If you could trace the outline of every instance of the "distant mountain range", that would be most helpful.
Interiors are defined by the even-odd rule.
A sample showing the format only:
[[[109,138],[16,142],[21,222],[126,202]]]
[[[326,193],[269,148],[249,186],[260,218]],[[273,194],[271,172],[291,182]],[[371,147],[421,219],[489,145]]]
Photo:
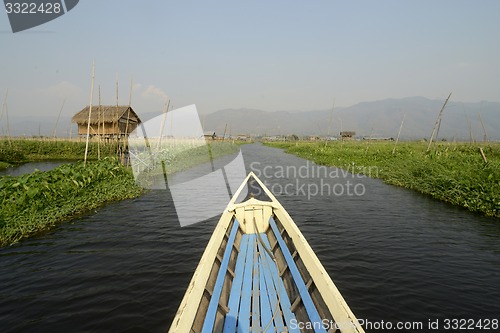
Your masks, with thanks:
[[[294,112],[282,111],[273,112],[251,109],[226,109],[207,115],[203,120],[204,129],[216,131],[217,134],[222,135],[227,124],[227,131],[233,135],[240,134],[267,135],[299,135],[338,136],[340,131],[355,131],[357,137],[396,137],[404,115],[406,114],[401,133],[402,138],[412,139],[429,138],[444,100],[433,100],[422,97],[410,97],[399,99],[388,99],[377,101],[359,103],[349,107],[335,108],[331,110],[325,110]],[[444,110],[438,134],[439,138],[462,140],[469,140],[471,131],[474,140],[482,141],[486,132],[490,140],[500,140],[500,102],[485,102],[470,103],[454,102],[450,100]],[[480,120],[484,125],[484,131]]]
[[[429,138],[444,100],[433,100],[422,97],[409,97],[400,99],[388,99],[361,103],[348,107],[337,107],[332,110],[286,111],[271,112],[255,109],[227,109],[201,116],[203,128],[207,131],[213,131],[222,136],[226,128],[226,134],[236,135],[240,134],[261,135],[297,135],[338,136],[340,131],[355,131],[357,137],[396,137],[403,117],[406,114],[401,134],[401,138],[410,139]],[[469,141],[471,132],[474,140],[482,141],[486,132],[490,140],[500,140],[500,103],[487,101],[471,103],[454,102],[450,99],[444,111],[441,124],[439,128],[438,139],[457,140]],[[56,117],[17,117],[13,115],[10,120],[11,136],[52,136]],[[61,117],[56,135],[66,137],[70,135],[70,117]],[[141,113],[141,110],[135,110],[144,121],[152,117],[158,113]],[[6,135],[5,119],[0,126],[0,135]],[[75,136],[75,125],[71,135]]]

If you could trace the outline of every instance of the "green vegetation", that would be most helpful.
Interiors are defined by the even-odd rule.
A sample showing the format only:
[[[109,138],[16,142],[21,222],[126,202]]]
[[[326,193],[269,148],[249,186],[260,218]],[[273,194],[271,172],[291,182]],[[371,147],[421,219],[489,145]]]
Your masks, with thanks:
[[[112,156],[116,155],[117,145],[116,143],[100,144],[101,156],[109,156],[97,161],[90,161],[85,168],[82,162],[66,164],[47,172],[38,172],[16,177],[6,176],[0,177],[0,247],[13,244],[25,238],[50,230],[57,224],[76,215],[84,213],[101,206],[105,203],[139,196],[144,190],[136,184],[131,169],[124,167]],[[85,149],[85,142],[73,141],[12,140],[0,140],[0,167],[33,161],[57,159],[82,160]],[[210,162],[210,157],[215,158],[238,151],[238,145],[225,142],[212,142],[208,150],[206,145],[196,147],[164,146],[160,155],[169,173],[180,171],[201,163]],[[91,142],[89,150],[89,159],[97,159],[97,142]]]
[[[106,158],[100,161],[90,162],[84,168],[83,163],[71,164],[66,164],[47,172],[37,172],[17,177],[0,177],[0,246],[6,246],[28,237],[51,229],[58,223],[68,218],[96,208],[107,202],[136,197],[142,193],[142,189],[136,185],[132,174],[114,159]]]
[[[85,149],[85,141],[73,140],[52,140],[16,139],[6,140],[0,140],[0,161],[9,164],[18,164],[32,161],[49,160],[83,160]],[[95,140],[89,143],[88,159],[98,159],[98,149],[99,147],[101,157],[108,156],[115,156],[117,149],[117,142],[103,143],[98,144]]]
[[[10,164],[2,161],[0,161],[0,171],[5,169],[11,166]]]
[[[85,149],[85,140],[58,140],[14,139],[10,140],[0,139],[0,170],[12,165],[35,161],[50,160],[83,160]],[[210,151],[203,142],[186,140],[186,142],[176,142],[170,145],[168,141],[161,144],[162,148],[159,157],[171,165],[171,172],[183,170],[197,164],[209,162],[209,151],[214,158],[233,153],[237,151],[240,143],[232,143],[220,141],[213,141],[209,142]],[[111,141],[107,143],[103,142],[99,144],[95,141],[89,141],[88,160],[97,160],[100,152],[100,157],[112,156],[116,156],[118,145],[116,141]],[[149,145],[154,148],[156,144],[150,140]],[[140,145],[144,145],[144,139],[141,139]]]
[[[150,148],[146,148],[143,140],[136,145],[132,142],[130,142],[131,151],[135,154],[137,161],[133,166],[135,174],[140,174],[138,180],[143,186],[148,187],[156,179],[160,176],[163,177],[164,172],[170,174],[181,171],[200,164],[209,163],[211,159],[214,159],[237,152],[241,143],[242,142],[234,143],[219,141],[211,141],[206,144],[202,141],[197,141],[188,140],[182,141],[178,140],[172,141],[162,142],[160,148],[157,148],[157,143],[149,141]],[[143,163],[137,162],[142,160]]]
[[[362,173],[372,177],[377,177],[382,179],[387,183],[415,190],[446,202],[463,207],[475,212],[480,212],[488,216],[500,217],[500,144],[494,143],[479,145],[448,143],[435,143],[430,150],[426,151],[427,143],[423,142],[399,143],[394,154],[392,153],[394,146],[394,142],[345,141],[343,142],[300,142],[266,143],[270,146],[284,149],[288,152],[313,161],[317,164],[340,167],[354,173]],[[479,151],[479,146],[483,149],[488,161],[484,162]]]
[[[174,158],[169,158],[166,167],[167,173],[172,173],[186,169],[196,165],[210,162],[210,159],[214,159],[237,152],[240,145],[227,142],[217,141],[212,142],[208,142],[208,145],[205,145],[194,147],[188,150],[183,149],[176,154]]]

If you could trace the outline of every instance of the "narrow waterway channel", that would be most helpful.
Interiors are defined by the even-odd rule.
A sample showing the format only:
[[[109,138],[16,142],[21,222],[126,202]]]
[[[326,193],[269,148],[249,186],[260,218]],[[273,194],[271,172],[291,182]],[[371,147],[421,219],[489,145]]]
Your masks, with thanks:
[[[480,216],[407,190],[387,185],[379,180],[354,176],[333,168],[318,167],[307,161],[284,153],[280,150],[254,144],[242,146],[247,172],[253,170],[268,184],[296,222],[357,317],[375,325],[381,322],[421,322],[425,332],[429,321],[439,320],[442,328],[445,319],[500,319],[500,220]],[[0,332],[166,332],[169,326],[218,218],[180,228],[169,191],[151,191],[139,198],[108,205],[96,212],[62,224],[49,233],[0,250]],[[370,329],[366,331],[388,331]],[[423,332],[418,329],[407,331]]]
[[[0,176],[18,176],[31,173],[37,170],[43,172],[52,170],[65,163],[72,163],[72,161],[61,161],[56,160],[52,161],[45,161],[33,162],[25,163],[20,165],[9,167],[5,169],[0,171]]]

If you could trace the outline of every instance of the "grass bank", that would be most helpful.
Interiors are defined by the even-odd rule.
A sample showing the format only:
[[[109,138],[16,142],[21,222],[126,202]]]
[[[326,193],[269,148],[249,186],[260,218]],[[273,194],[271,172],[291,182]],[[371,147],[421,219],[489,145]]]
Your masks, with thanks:
[[[51,229],[60,222],[68,218],[96,208],[107,202],[136,197],[140,195],[143,190],[135,184],[133,176],[130,171],[125,168],[112,158],[107,158],[100,161],[89,162],[85,168],[82,163],[63,165],[53,170],[46,172],[37,172],[17,177],[0,177],[0,246],[7,246],[29,237]]]
[[[10,139],[12,140],[0,139],[0,168],[23,163],[35,161],[48,160],[82,160],[85,152],[85,141],[73,140],[25,139]],[[99,153],[101,157],[110,156],[115,156],[117,151],[117,142],[99,143],[94,140],[89,143],[88,158],[94,160],[98,158]]]
[[[85,141],[81,140],[25,139],[0,139],[0,170],[13,165],[36,161],[57,160],[82,160],[85,152]],[[208,147],[204,143],[201,147],[197,140],[197,145],[189,146],[189,143],[177,143],[169,145],[168,142],[163,144],[160,158],[164,160],[170,167],[169,172],[177,172],[198,164],[205,163],[210,161],[210,153],[212,158],[216,158],[233,153],[238,151],[239,146],[242,142],[207,141]],[[88,160],[96,160],[100,157],[109,157],[117,155],[118,146],[117,142],[101,142],[89,141]]]
[[[342,168],[354,173],[360,173],[383,179],[386,183],[408,188],[426,194],[443,201],[466,208],[471,211],[478,212],[488,216],[500,217],[500,144],[492,143],[479,145],[448,143],[436,143],[428,152],[426,142],[411,142],[399,143],[393,155],[394,142],[348,141],[340,142],[300,142],[266,143],[266,145],[283,149],[287,152],[312,161],[320,165],[335,166]],[[487,158],[487,162],[484,161],[479,152],[481,146]]]
[[[85,168],[82,162],[66,164],[47,172],[37,172],[16,177],[6,176],[0,177],[0,247],[10,245],[28,237],[48,231],[61,222],[75,216],[92,210],[108,202],[121,200],[139,196],[144,190],[135,183],[131,169],[124,167],[112,156],[116,154],[116,144],[101,145],[101,156],[109,156],[97,161],[90,161]],[[9,142],[0,140],[0,166],[42,160],[58,159],[81,160],[85,149],[85,142],[60,141],[13,140]],[[210,161],[210,157],[215,158],[236,152],[240,145],[221,142],[212,142],[209,149],[205,146],[177,152],[165,148],[164,152],[165,164],[169,173],[181,171],[196,165]],[[97,143],[91,143],[89,158],[97,159]]]

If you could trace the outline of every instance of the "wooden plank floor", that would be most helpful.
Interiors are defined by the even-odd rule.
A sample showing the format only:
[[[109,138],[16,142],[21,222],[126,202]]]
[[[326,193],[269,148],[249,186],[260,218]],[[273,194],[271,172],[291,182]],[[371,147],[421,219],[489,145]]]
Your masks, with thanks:
[[[235,272],[228,304],[229,311],[224,322],[223,333],[246,333],[255,332],[260,333],[283,332],[301,332],[297,329],[290,329],[290,321],[296,317],[290,310],[291,305],[282,280],[278,274],[278,270],[274,261],[264,248],[270,246],[266,235],[262,233],[259,238],[256,234],[243,234],[240,244],[239,254],[236,260]],[[207,323],[203,326],[209,331],[211,326]]]
[[[260,333],[285,332],[300,333],[299,327],[290,323],[297,323],[295,314],[291,310],[291,302],[287,293],[276,263],[270,250],[271,246],[268,237],[265,233],[259,234],[243,234],[240,243],[238,256],[236,260],[235,270],[227,306],[229,310],[224,319],[223,333]],[[276,237],[299,292],[309,317],[314,321],[321,321],[320,317],[309,294],[306,286],[291,255],[282,238],[273,219],[271,218],[270,225]],[[220,295],[219,287],[223,283],[228,264],[223,260],[223,265],[218,275],[215,291],[212,297],[203,328],[203,333],[214,332],[213,314],[218,304]],[[229,237],[229,243],[234,242],[235,226]],[[319,333],[326,332],[323,328],[313,330]]]

